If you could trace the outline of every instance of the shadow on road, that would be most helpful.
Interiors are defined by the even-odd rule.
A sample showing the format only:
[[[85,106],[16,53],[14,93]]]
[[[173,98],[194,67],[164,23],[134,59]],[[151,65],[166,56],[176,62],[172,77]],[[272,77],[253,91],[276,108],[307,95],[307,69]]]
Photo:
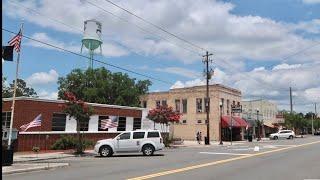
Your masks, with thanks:
[[[98,155],[95,156],[95,158],[110,158],[125,157],[147,157],[160,156],[164,156],[164,154],[155,154],[151,156],[145,156],[141,154],[126,154],[124,155],[114,155],[110,157],[102,157]]]

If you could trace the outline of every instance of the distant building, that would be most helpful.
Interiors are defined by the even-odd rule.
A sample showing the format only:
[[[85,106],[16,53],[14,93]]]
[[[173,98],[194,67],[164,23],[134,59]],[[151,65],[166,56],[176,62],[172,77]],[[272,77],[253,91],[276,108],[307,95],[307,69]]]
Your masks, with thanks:
[[[271,133],[277,129],[276,124],[280,123],[280,121],[278,117],[277,119],[278,111],[277,104],[271,102],[267,100],[261,99],[257,99],[259,100],[242,101],[242,108],[243,112],[242,113],[242,117],[250,122],[254,125],[256,120],[262,120],[264,125],[262,129],[262,134],[263,138],[267,133],[267,135]],[[258,132],[254,130],[254,134]],[[257,110],[259,110],[258,114]]]
[[[62,135],[67,135],[76,136],[76,131],[77,123],[75,119],[69,117],[63,113],[63,110],[60,105],[66,102],[62,100],[53,100],[23,97],[17,97],[15,103],[15,109],[13,125],[15,132],[19,131],[16,139],[13,143],[15,151],[31,151],[33,146],[40,146],[40,150],[50,149],[50,147]],[[87,103],[94,108],[94,113],[90,118],[89,122],[80,124],[80,129],[84,134],[84,138],[85,138],[95,141],[102,139],[111,138],[124,131],[127,131],[139,129],[153,129],[154,125],[153,122],[146,118],[148,110],[144,108],[113,105],[92,103]],[[2,141],[6,141],[8,136],[8,130],[10,126],[11,110],[12,98],[4,98],[2,106]],[[38,114],[42,114],[42,120],[41,127],[34,127],[29,129],[25,132],[20,131],[20,126],[31,122]],[[111,118],[111,116],[118,118],[118,126],[113,128],[105,129],[101,129],[101,120]],[[160,124],[155,124],[155,129],[160,129]]]
[[[206,112],[205,108],[206,100],[206,86],[196,86],[192,87],[171,89],[165,92],[152,92],[140,97],[141,106],[148,109],[156,108],[159,105],[167,105],[173,107],[173,109],[182,113],[182,117],[179,123],[170,126],[170,133],[176,138],[181,138],[187,140],[195,140],[195,136],[198,131],[201,131],[203,137],[207,135],[206,126]],[[218,84],[210,85],[209,92],[210,103],[209,108],[210,116],[209,114],[210,126],[210,140],[219,140],[220,109],[219,104],[221,101],[222,105],[222,126],[223,124],[222,136],[224,140],[230,139],[230,131],[229,126],[231,126],[230,122],[231,110],[231,105],[236,104],[240,105],[241,99],[241,92],[238,90]],[[247,124],[245,121],[239,117],[233,119],[233,140],[243,140],[244,130]]]

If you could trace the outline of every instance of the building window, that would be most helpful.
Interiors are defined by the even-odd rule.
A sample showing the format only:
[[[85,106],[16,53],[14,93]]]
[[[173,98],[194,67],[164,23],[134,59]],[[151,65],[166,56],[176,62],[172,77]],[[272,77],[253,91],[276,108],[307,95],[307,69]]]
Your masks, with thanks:
[[[208,120],[205,120],[205,124],[208,124]]]
[[[177,99],[175,101],[175,108],[177,112],[180,112],[180,101],[181,100]]]
[[[147,101],[143,101],[143,106],[141,107],[146,108],[147,106]]]
[[[80,122],[80,131],[88,131],[88,129],[89,121],[84,121]]]
[[[237,102],[237,106],[240,106],[240,102]]]
[[[167,101],[166,100],[162,100],[162,106],[167,106]]]
[[[159,107],[160,105],[160,101],[158,99],[156,102],[156,107]]]
[[[141,118],[134,118],[133,123],[133,130],[140,129],[141,129]]]
[[[126,129],[126,117],[119,117],[118,125],[117,130],[118,131],[125,131]]]
[[[196,101],[196,112],[202,112],[202,98],[197,98]]]
[[[227,101],[227,115],[230,115],[230,102],[228,98]]]
[[[183,113],[187,113],[187,99],[183,99],[182,102],[182,107]]]
[[[109,119],[109,116],[99,116],[98,125],[98,131],[108,131],[108,128],[104,129],[101,128],[101,120],[104,120]]]
[[[182,120],[182,124],[186,124],[187,122],[187,120]]]
[[[235,101],[233,101],[232,105],[235,106]]]
[[[221,102],[222,106],[221,109],[223,115],[224,113],[224,98],[221,98]]]
[[[202,120],[197,120],[197,123],[200,124],[202,123]]]
[[[209,97],[207,101],[207,98],[204,99],[205,103],[205,112],[207,112],[207,105],[208,107],[208,112],[210,112],[210,99]]]
[[[11,114],[11,112],[2,112],[2,128],[10,128]]]
[[[66,121],[66,114],[60,113],[53,113],[52,120],[52,131],[65,131]]]

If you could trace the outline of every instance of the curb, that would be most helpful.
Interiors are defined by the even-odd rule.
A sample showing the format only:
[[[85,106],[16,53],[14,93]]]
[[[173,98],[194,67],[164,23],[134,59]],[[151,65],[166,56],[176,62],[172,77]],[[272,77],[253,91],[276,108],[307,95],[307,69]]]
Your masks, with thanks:
[[[46,160],[61,159],[71,157],[75,157],[75,155],[71,155],[71,156],[62,157],[58,157],[44,158],[33,159],[27,160],[15,160],[12,162],[17,163],[21,163],[30,162],[39,161]]]
[[[62,163],[64,164],[56,165],[51,165],[50,167],[50,164],[48,168],[48,166],[38,167],[31,168],[21,169],[14,170],[8,171],[2,171],[2,174],[5,175],[13,174],[17,173],[32,172],[32,171],[47,170],[57,168],[65,167],[71,165],[68,163]]]

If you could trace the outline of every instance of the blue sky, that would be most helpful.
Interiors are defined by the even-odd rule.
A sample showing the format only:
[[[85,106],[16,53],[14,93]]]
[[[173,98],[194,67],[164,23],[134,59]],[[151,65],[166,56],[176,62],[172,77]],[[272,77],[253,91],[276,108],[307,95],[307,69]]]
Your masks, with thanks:
[[[214,53],[212,67],[216,71],[211,83],[221,83],[241,90],[244,99],[265,98],[278,103],[280,108],[288,108],[287,87],[292,86],[295,92],[295,101],[297,109],[301,111],[308,111],[311,102],[320,102],[319,53],[320,48],[317,44],[320,40],[320,0],[262,0],[258,1],[246,0],[238,0],[214,1],[204,0],[196,2],[190,0],[177,2],[144,0],[136,1],[128,1],[120,0],[115,2],[128,9],[177,35],[186,39]],[[191,46],[127,14],[104,1],[92,0],[88,1],[130,22],[125,22],[108,14],[93,6],[86,1],[73,0],[62,3],[47,0],[41,1],[31,0],[27,1],[11,0],[4,0],[3,5],[3,28],[17,32],[22,19],[24,19],[24,34],[28,36],[80,53],[82,33],[76,30],[82,29],[84,20],[93,18],[102,22],[103,30],[103,55],[96,55],[95,58],[103,61],[166,81],[173,82],[168,84],[153,80],[149,91],[165,91],[171,88],[183,87],[203,84],[204,80],[202,76],[203,69],[202,58],[193,51],[203,54],[203,50]],[[67,53],[55,50],[28,40],[24,39],[22,43],[22,49],[20,69],[20,77],[26,80],[30,86],[34,87],[40,96],[44,98],[55,98],[57,91],[57,78],[65,75],[75,68],[85,69],[88,64],[86,59]],[[3,62],[3,74],[10,81],[14,80],[15,64],[11,62]],[[3,31],[3,46],[13,35]],[[301,53],[286,59],[284,58],[305,48],[310,48]],[[136,25],[154,33],[149,34],[139,29]],[[25,6],[39,12],[42,16],[24,8]],[[52,21],[52,19],[68,24],[72,29],[60,23]],[[143,79],[147,78],[128,73],[132,77]],[[115,72],[120,70],[107,66],[106,68]],[[182,48],[192,49],[191,53]],[[101,67],[96,62],[94,67]]]

